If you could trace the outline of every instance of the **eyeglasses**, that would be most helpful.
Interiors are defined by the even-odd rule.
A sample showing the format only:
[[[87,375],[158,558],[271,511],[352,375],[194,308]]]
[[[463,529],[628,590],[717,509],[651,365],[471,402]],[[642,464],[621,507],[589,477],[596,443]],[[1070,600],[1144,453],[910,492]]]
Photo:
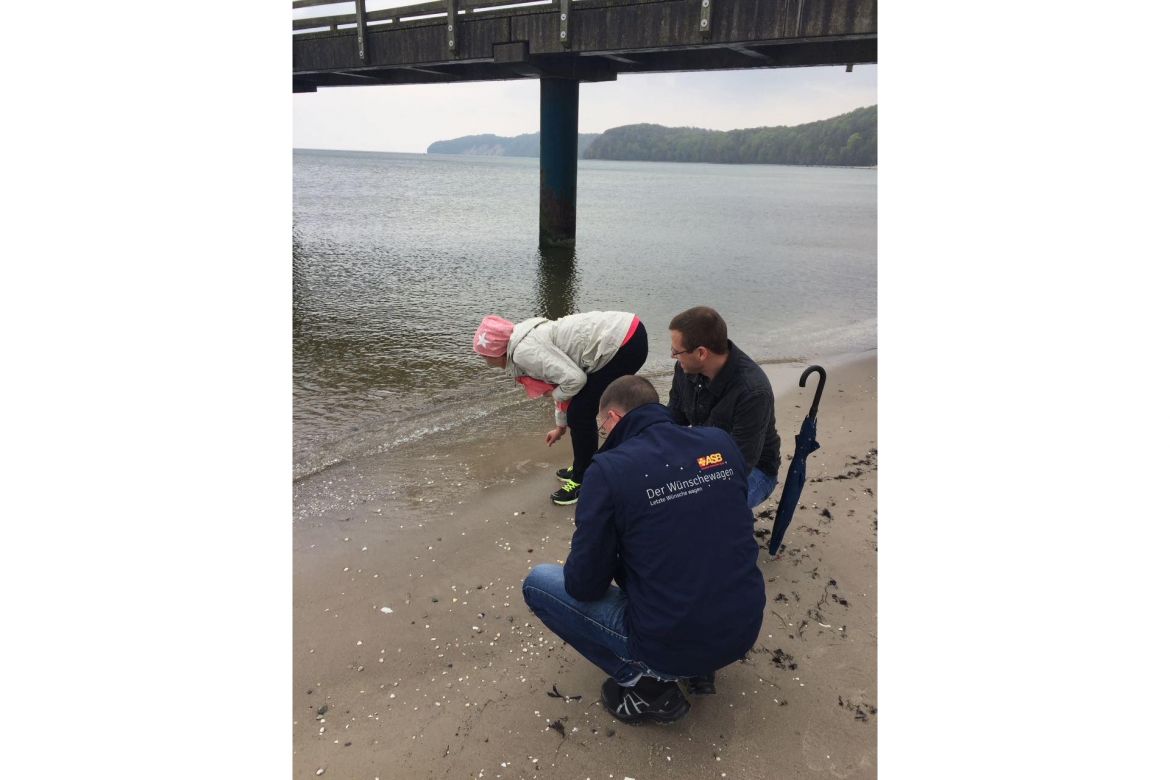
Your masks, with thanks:
[[[619,421],[625,416],[611,410],[604,417],[596,419],[599,438],[604,439],[607,437],[612,430],[612,427],[609,432],[602,426],[611,413]]]
[[[671,349],[670,353],[672,358],[677,358],[679,355],[694,352],[698,347],[690,349],[682,350],[677,350]]]

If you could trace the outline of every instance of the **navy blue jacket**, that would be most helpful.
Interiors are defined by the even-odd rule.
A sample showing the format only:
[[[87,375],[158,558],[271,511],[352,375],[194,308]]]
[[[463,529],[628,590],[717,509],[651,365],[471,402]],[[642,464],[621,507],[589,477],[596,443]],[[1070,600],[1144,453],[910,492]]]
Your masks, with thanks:
[[[765,599],[763,577],[757,565],[758,547],[754,535],[754,518],[746,500],[749,469],[730,434],[713,427],[686,428],[673,422],[668,408],[657,404],[635,408],[616,425],[601,451],[595,455],[578,502],[572,548],[564,566],[565,588],[573,597],[586,602],[601,598],[613,580],[626,591],[629,601],[626,616],[631,654],[636,659],[663,673],[685,676],[709,673],[743,657],[752,648],[761,628]]]

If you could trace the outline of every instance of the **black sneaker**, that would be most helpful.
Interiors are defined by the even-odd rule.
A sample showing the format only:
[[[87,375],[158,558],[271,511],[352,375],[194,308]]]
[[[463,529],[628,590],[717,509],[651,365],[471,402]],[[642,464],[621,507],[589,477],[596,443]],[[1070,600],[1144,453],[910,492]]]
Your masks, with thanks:
[[[622,687],[609,677],[602,685],[602,704],[608,712],[623,723],[634,724],[649,720],[664,723],[676,722],[688,713],[690,705],[677,683],[660,681],[643,676],[634,687]]]
[[[573,469],[571,465],[570,467],[560,469],[556,472],[556,476],[563,481],[573,481]]]
[[[716,693],[715,684],[715,674],[713,672],[709,674],[694,676],[686,680],[687,693],[694,695],[712,695]]]
[[[570,505],[575,504],[578,500],[580,489],[580,484],[571,480],[566,480],[561,489],[550,495],[550,497],[554,504],[561,505]]]

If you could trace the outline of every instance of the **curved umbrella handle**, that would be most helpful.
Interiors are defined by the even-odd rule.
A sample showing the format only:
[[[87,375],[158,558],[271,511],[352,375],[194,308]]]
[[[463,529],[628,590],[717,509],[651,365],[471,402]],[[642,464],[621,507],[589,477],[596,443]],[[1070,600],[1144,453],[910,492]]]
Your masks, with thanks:
[[[811,365],[802,374],[799,381],[800,387],[805,387],[807,378],[814,372],[819,374],[820,379],[815,392],[814,399],[807,416],[811,418],[815,418],[817,414],[822,393],[827,377],[826,371],[820,365]]]

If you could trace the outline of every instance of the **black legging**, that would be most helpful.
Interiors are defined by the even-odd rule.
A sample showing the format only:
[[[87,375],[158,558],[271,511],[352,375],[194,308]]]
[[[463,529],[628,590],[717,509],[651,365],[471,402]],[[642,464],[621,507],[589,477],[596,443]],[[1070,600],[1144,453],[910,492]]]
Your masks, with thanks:
[[[567,414],[567,420],[574,454],[573,471],[573,480],[581,483],[598,447],[598,435],[596,421],[601,396],[607,387],[619,377],[634,374],[643,366],[648,354],[648,337],[643,325],[640,321],[633,335],[602,369],[587,375],[587,383],[571,400]]]

